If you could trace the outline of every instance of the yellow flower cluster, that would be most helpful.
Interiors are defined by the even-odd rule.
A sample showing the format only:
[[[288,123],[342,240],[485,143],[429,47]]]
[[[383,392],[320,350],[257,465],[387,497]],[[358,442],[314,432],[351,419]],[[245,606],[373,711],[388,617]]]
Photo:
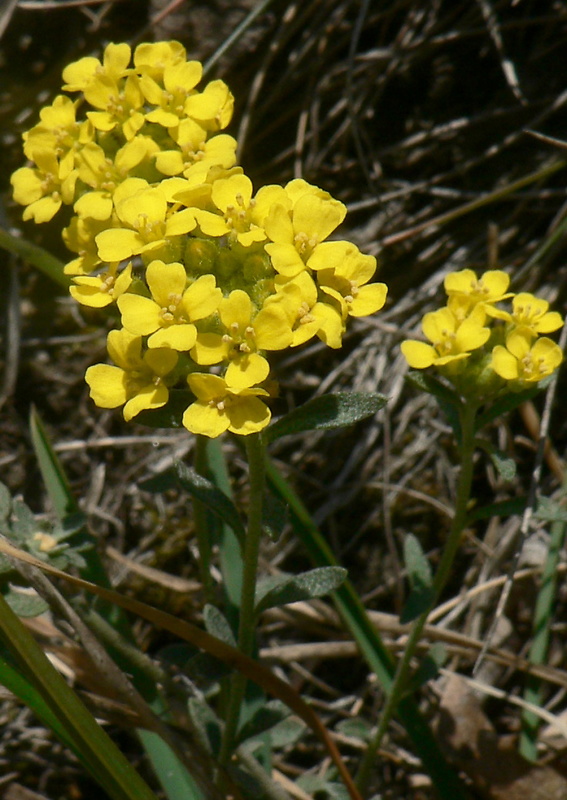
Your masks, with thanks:
[[[465,393],[499,392],[507,385],[512,391],[533,385],[554,372],[563,360],[562,351],[551,339],[540,335],[558,330],[564,324],[560,314],[549,310],[548,302],[528,293],[515,294],[508,291],[510,280],[508,274],[500,270],[488,270],[479,279],[473,270],[466,269],[446,275],[444,285],[448,300],[446,307],[424,314],[421,330],[430,343],[413,340],[405,340],[400,347],[409,365],[417,370],[435,366]],[[511,310],[503,310],[498,304],[502,301],[511,301]]]
[[[223,132],[232,116],[233,98],[224,81],[212,80],[201,91],[202,64],[188,60],[182,44],[174,41],[141,44],[132,52],[127,44],[108,44],[101,60],[89,56],[65,67],[63,91],[79,96],[77,100],[62,94],[40,112],[40,122],[24,135],[24,152],[31,163],[12,175],[15,200],[26,207],[23,217],[39,223],[50,221],[63,205],[72,206],[74,214],[63,232],[64,242],[76,256],[64,269],[73,279],[72,296],[83,305],[100,308],[117,304],[123,328],[108,333],[108,352],[115,364],[90,366],[85,376],[96,404],[107,409],[122,406],[127,421],[143,410],[165,406],[173,386],[185,380],[196,399],[186,410],[182,422],[190,431],[214,437],[226,430],[245,435],[263,429],[271,418],[263,399],[269,393],[261,386],[271,370],[265,353],[299,345],[316,336],[332,348],[340,348],[347,318],[370,315],[384,306],[387,290],[383,283],[370,283],[377,262],[348,241],[326,241],[345,217],[346,207],[324,191],[299,178],[283,186],[264,186],[254,193],[252,183],[236,163],[236,140]]]

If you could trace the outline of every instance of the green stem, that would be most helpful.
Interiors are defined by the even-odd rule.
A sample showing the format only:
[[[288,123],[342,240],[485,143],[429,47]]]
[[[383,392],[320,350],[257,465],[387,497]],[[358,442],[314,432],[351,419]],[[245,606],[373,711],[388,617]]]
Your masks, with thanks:
[[[250,496],[247,533],[244,546],[243,561],[243,575],[239,614],[238,647],[246,655],[251,656],[255,642],[255,599],[259,549],[262,530],[262,513],[265,482],[265,449],[259,434],[252,434],[246,437],[247,452],[249,467],[249,484]],[[231,679],[230,694],[219,760],[222,765],[226,765],[233,753],[241,708],[245,692],[247,680],[240,672],[235,672]]]
[[[466,524],[473,474],[473,458],[475,446],[475,418],[479,406],[469,401],[462,404],[459,408],[462,440],[460,449],[461,465],[455,507],[455,512],[445,547],[433,582],[431,599],[426,608],[412,624],[402,658],[398,664],[391,688],[375,733],[362,760],[357,777],[357,785],[362,795],[366,792],[375,758],[391,719],[405,694],[411,667],[411,663],[428,617],[444,588],[450,575],[454,559],[459,548],[463,531]]]
[[[199,552],[199,567],[205,603],[213,603],[214,595],[214,587],[210,568],[212,553],[211,531],[209,527],[206,507],[198,499],[192,498],[195,529]],[[203,477],[207,477],[208,466],[207,453],[207,440],[205,436],[197,435],[195,439],[194,466],[196,472]]]
[[[66,289],[71,285],[72,281],[70,277],[64,274],[63,270],[65,265],[58,259],[42,248],[22,238],[16,237],[0,226],[0,248],[20,257],[33,265],[62,287]]]

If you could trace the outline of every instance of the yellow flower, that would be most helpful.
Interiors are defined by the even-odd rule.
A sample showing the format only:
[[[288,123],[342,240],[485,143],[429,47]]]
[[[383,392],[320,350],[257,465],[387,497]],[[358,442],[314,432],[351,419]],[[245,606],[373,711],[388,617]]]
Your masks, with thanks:
[[[532,346],[530,340],[519,331],[514,331],[506,338],[506,347],[499,345],[493,349],[492,358],[492,369],[501,377],[506,380],[528,385],[535,383],[550,375],[556,370],[563,360],[563,355],[560,347],[550,339],[545,337],[537,339]]]
[[[204,180],[210,167],[215,164],[227,169],[232,167],[236,162],[236,139],[226,134],[216,135],[207,141],[207,131],[194,120],[188,118],[181,121],[176,129],[170,129],[170,135],[179,147],[174,150],[163,150],[156,155],[156,168],[163,174],[171,176],[182,174],[187,178],[198,175]]]
[[[529,293],[517,293],[512,300],[512,313],[494,308],[488,309],[488,314],[492,317],[503,320],[520,330],[523,336],[534,337],[542,333],[548,333],[558,330],[563,324],[563,320],[559,312],[550,312],[548,302]]]
[[[169,400],[169,391],[165,377],[175,368],[178,358],[177,353],[167,348],[149,350],[141,354],[142,338],[123,330],[111,330],[107,339],[108,352],[117,366],[99,364],[89,367],[86,372],[85,378],[90,388],[90,395],[97,406],[104,408],[116,408],[124,404],[123,415],[127,422],[143,410],[162,407]]]
[[[286,277],[293,277],[306,268],[306,263],[319,243],[325,240],[343,220],[346,214],[346,207],[326,193],[302,180],[298,179],[286,184],[287,203],[281,201],[274,203],[264,223],[264,228],[271,243],[264,247],[271,258],[275,270]]]
[[[216,207],[222,212],[223,216],[211,221],[211,226],[200,221],[202,231],[206,234],[212,236],[219,236],[228,235],[231,239],[236,240],[245,247],[249,246],[255,242],[262,242],[267,238],[262,226],[274,202],[285,194],[281,186],[268,186],[261,188],[253,199],[252,194],[252,182],[248,177],[242,174],[234,174],[227,178],[215,180],[212,185],[211,198]]]
[[[316,284],[305,270],[290,281],[278,275],[275,282],[277,294],[267,298],[266,304],[281,302],[286,310],[292,330],[292,340],[290,346],[294,347],[303,344],[316,335],[329,346],[336,349],[341,348],[344,325],[341,315],[335,308],[323,302],[319,302]]]
[[[186,108],[188,99],[194,93],[194,89],[201,79],[202,75],[202,64],[197,61],[185,61],[181,63],[169,63],[163,70],[162,78],[163,86],[146,73],[141,76],[139,84],[146,101],[156,107],[145,115],[146,120],[168,128],[177,126],[180,120],[187,116]]]
[[[150,165],[150,158],[160,149],[154,140],[147,136],[137,135],[117,151],[113,160],[108,157],[102,147],[95,143],[87,143],[78,153],[77,159],[79,179],[93,190],[85,193],[74,203],[74,210],[79,216],[102,220],[109,220],[112,214],[116,189],[143,164]]]
[[[317,246],[307,262],[308,267],[316,271],[321,290],[339,303],[343,318],[348,316],[361,317],[373,314],[384,306],[387,294],[387,286],[383,283],[367,284],[376,271],[376,257],[362,254],[356,246],[346,241],[335,242],[325,242]]]
[[[67,263],[64,269],[65,274],[74,275],[84,275],[89,274],[102,262],[98,256],[95,240],[97,234],[108,228],[108,222],[89,218],[82,218],[74,216],[67,227],[63,231],[62,236],[66,246],[71,251],[77,253],[78,257]]]
[[[225,82],[219,79],[209,82],[202,92],[194,94],[186,100],[185,111],[188,116],[194,119],[208,130],[215,131],[225,129],[232,117],[234,105],[234,98]]]
[[[183,265],[177,262],[166,264],[159,260],[153,260],[146,269],[146,280],[152,296],[149,298],[133,294],[123,294],[117,301],[122,317],[123,326],[134,335],[149,335],[148,348],[168,347],[178,351],[189,351],[195,343],[197,332],[193,322],[205,318],[216,311],[222,298],[221,290],[216,287],[215,278],[212,274],[203,275],[188,287],[186,271]]]
[[[148,75],[154,80],[159,83],[163,80],[164,69],[185,62],[186,58],[186,51],[184,46],[176,41],[162,41],[153,43],[143,43],[137,46],[134,53],[134,64],[138,72],[144,75]]]
[[[23,167],[15,171],[11,177],[14,200],[22,205],[27,206],[23,213],[23,220],[33,219],[37,223],[47,222],[53,218],[63,203],[68,204],[73,202],[77,173],[75,169],[68,170],[68,164],[63,171],[54,151],[37,149],[34,153],[35,168]]]
[[[197,399],[183,414],[183,424],[190,432],[214,438],[228,430],[236,434],[245,435],[259,432],[269,424],[271,413],[267,406],[260,400],[258,396],[268,396],[268,392],[260,388],[238,388],[231,386],[220,376],[201,373],[195,373],[188,376],[187,381]]]
[[[85,98],[90,105],[99,111],[87,111],[86,116],[97,131],[108,133],[119,127],[127,141],[131,140],[143,126],[145,119],[143,112],[144,97],[140,89],[138,76],[129,75],[124,82],[118,82],[109,77],[102,75],[97,75],[84,91]]]
[[[487,304],[493,304],[513,295],[507,291],[510,281],[509,275],[502,270],[491,270],[484,272],[479,279],[472,269],[465,269],[457,272],[450,273],[445,277],[444,284],[445,290],[450,299],[457,297],[470,312],[477,304],[482,304],[486,308]]]
[[[60,165],[60,174],[69,174],[74,165],[75,153],[80,145],[83,145],[92,140],[93,134],[92,128],[87,121],[80,122],[76,121],[76,112],[79,102],[59,94],[54,100],[52,104],[41,109],[40,114],[41,122],[24,134],[24,153],[30,160],[35,161],[34,153],[40,150],[46,150],[54,153]]]
[[[466,358],[475,350],[483,346],[490,336],[490,330],[484,326],[474,317],[470,317],[459,323],[448,307],[425,314],[422,321],[422,331],[432,344],[411,340],[404,341],[401,345],[402,352],[410,366],[417,369],[423,369],[433,365],[440,367]]]
[[[105,307],[116,301],[129,287],[131,283],[132,264],[130,262],[122,272],[118,273],[118,264],[109,265],[108,269],[96,276],[80,276],[73,279],[75,285],[69,289],[71,295],[78,303],[91,307],[100,308]]]
[[[200,365],[218,364],[223,361],[230,362],[225,375],[228,383],[234,389],[248,388],[265,380],[269,372],[269,363],[257,350],[277,350],[287,348],[291,343],[293,336],[289,319],[284,306],[275,303],[267,304],[257,313],[249,296],[245,291],[239,289],[231,292],[229,296],[221,301],[219,308],[219,315],[226,332],[222,335],[211,333],[199,333],[190,355]]]
[[[168,245],[172,237],[187,233],[196,227],[195,215],[191,209],[185,209],[176,213],[168,213],[168,204],[163,190],[157,186],[139,189],[116,205],[116,213],[119,220],[125,227],[113,228],[104,231],[97,235],[96,240],[99,256],[104,262],[120,261],[141,253],[154,253]]]
[[[213,212],[203,210],[211,206],[212,188],[216,181],[236,175],[244,174],[242,168],[238,166],[226,169],[217,164],[209,165],[205,174],[195,164],[192,169],[188,171],[188,177],[172,177],[161,181],[161,185],[167,195],[170,202],[180,203],[186,207],[198,210],[204,209],[199,213],[205,215],[205,219],[201,226],[203,234],[207,230],[206,236],[224,236],[228,230],[223,218],[217,211]]]
[[[129,73],[128,66],[130,62],[131,52],[129,45],[124,43],[120,44],[110,43],[105,49],[102,62],[94,57],[85,57],[68,65],[63,71],[63,79],[65,83],[62,88],[68,91],[84,91],[92,82],[104,77],[116,82]]]

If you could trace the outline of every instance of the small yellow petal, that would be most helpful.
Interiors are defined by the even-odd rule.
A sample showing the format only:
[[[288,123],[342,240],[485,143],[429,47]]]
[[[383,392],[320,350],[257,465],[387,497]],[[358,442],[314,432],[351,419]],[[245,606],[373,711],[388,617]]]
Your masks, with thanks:
[[[237,390],[248,388],[260,383],[266,379],[269,373],[269,363],[265,358],[256,353],[252,353],[231,362],[228,367],[225,375],[225,379],[228,386]]]
[[[195,434],[207,436],[214,439],[229,429],[230,421],[227,414],[220,412],[216,406],[211,406],[198,402],[188,407],[183,415],[182,423],[186,429]]]
[[[104,364],[98,364],[88,368],[85,374],[85,379],[90,388],[90,396],[99,408],[115,408],[125,403],[127,399],[127,388],[126,373],[118,367]]]
[[[401,343],[401,350],[410,367],[417,369],[424,369],[431,366],[434,362],[437,356],[435,349],[430,345],[414,340],[407,340]]]
[[[125,404],[123,411],[124,420],[129,421],[143,410],[149,410],[162,407],[166,404],[169,398],[169,392],[166,386],[162,384],[156,385],[152,383],[143,388]]]

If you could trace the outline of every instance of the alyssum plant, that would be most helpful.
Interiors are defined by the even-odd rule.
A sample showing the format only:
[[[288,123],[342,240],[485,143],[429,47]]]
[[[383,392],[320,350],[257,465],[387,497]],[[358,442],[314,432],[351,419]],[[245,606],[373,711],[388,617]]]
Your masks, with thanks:
[[[386,401],[379,395],[338,395],[323,397],[272,423],[270,401],[277,390],[271,371],[270,353],[302,345],[315,336],[331,348],[340,349],[348,318],[371,315],[383,308],[388,288],[372,281],[377,261],[346,240],[328,240],[346,216],[346,206],[302,179],[255,190],[236,160],[236,140],[224,132],[231,119],[234,100],[225,82],[214,79],[201,89],[202,65],[187,59],[184,47],[175,41],[139,45],[109,44],[101,60],[88,56],[64,68],[62,94],[40,111],[40,122],[24,134],[24,152],[30,163],[12,174],[15,201],[25,206],[24,219],[48,223],[66,206],[72,211],[62,237],[75,256],[64,268],[73,298],[83,305],[106,310],[113,326],[106,341],[111,364],[94,364],[85,373],[91,397],[100,408],[121,408],[125,421],[182,425],[195,436],[195,472],[180,464],[173,477],[193,495],[195,531],[199,542],[207,634],[92,584],[89,589],[170,629],[237,669],[213,679],[205,695],[189,698],[189,716],[211,767],[205,776],[161,727],[162,743],[142,738],[169,799],[226,795],[282,798],[283,789],[271,780],[268,729],[282,718],[281,708],[266,714],[248,679],[281,698],[322,737],[352,798],[362,797],[379,744],[392,714],[398,712],[443,798],[464,799],[465,791],[444,760],[407,690],[411,661],[428,614],[444,586],[465,524],[479,409],[550,375],[562,361],[559,348],[543,334],[557,330],[562,320],[542,301],[525,294],[510,295],[506,272],[490,271],[479,279],[469,269],[447,276],[448,307],[425,316],[422,330],[430,343],[411,341],[401,345],[410,365],[420,370],[434,365],[443,374],[446,383],[421,382],[456,412],[462,457],[461,482],[453,526],[435,579],[411,537],[406,548],[410,579],[420,578],[419,592],[410,596],[406,618],[415,620],[408,647],[397,669],[368,620],[361,603],[309,521],[298,499],[270,472],[273,487],[287,503],[311,555],[327,566],[299,575],[258,583],[258,554],[265,521],[266,446],[288,432],[345,425],[375,413]],[[320,721],[307,706],[254,659],[256,619],[265,608],[334,591],[340,612],[388,696],[383,715],[361,765],[357,789]],[[7,660],[0,677],[37,709],[114,798],[153,796],[89,722],[79,741],[73,738],[81,715],[60,685],[31,681],[21,687]],[[212,476],[210,442],[227,431],[242,438],[248,455],[250,492],[246,527],[229,497],[202,475]],[[97,628],[121,655],[127,673],[152,678],[152,709],[168,720],[158,688],[166,679],[140,663],[122,618],[109,633],[111,614]],[[7,647],[16,630],[23,644],[13,656],[32,675],[37,654],[3,604],[5,623],[0,631]],[[226,607],[223,612],[213,605],[220,594],[211,577],[212,541],[218,545]],[[14,509],[5,497],[3,533],[14,534]],[[339,789],[331,777],[312,788],[337,796]],[[51,676],[49,662],[41,662],[42,675]],[[39,564],[37,546],[27,562]],[[45,545],[42,558],[48,563],[50,547]],[[232,545],[230,566],[224,553]],[[510,311],[500,305],[512,298]]]

